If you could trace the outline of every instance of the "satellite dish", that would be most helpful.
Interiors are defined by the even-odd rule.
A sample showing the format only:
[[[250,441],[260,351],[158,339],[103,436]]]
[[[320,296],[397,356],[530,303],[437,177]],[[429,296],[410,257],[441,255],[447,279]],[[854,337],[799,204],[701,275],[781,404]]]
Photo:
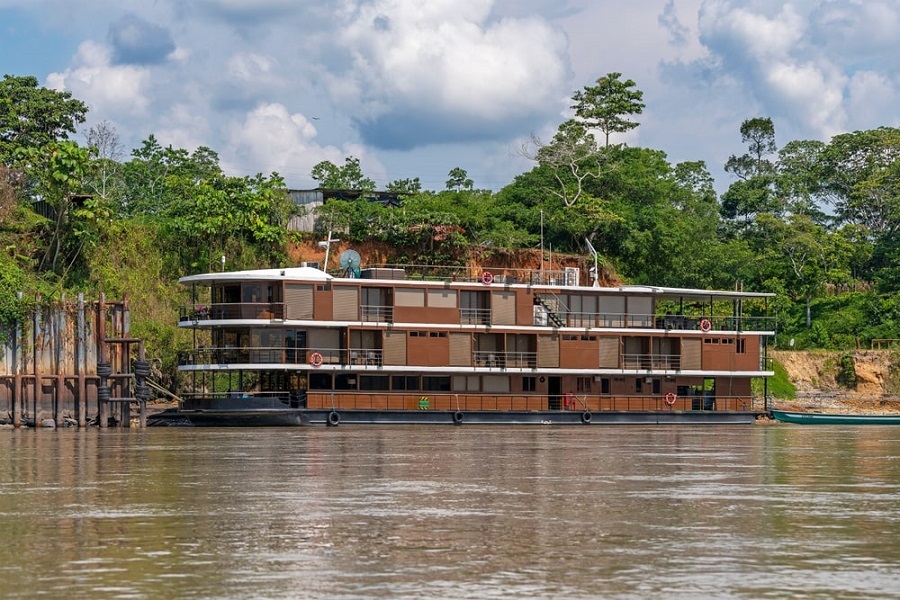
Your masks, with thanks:
[[[339,264],[349,278],[358,278],[360,275],[360,270],[359,268],[361,260],[360,254],[356,251],[352,249],[347,249],[342,252],[339,257]]]

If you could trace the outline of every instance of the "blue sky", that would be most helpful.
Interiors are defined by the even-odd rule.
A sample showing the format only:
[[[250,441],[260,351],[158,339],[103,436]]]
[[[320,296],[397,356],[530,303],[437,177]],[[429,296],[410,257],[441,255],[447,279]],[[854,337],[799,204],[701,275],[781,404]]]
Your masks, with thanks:
[[[532,135],[547,141],[568,116],[571,94],[610,72],[620,72],[644,92],[645,110],[639,128],[615,140],[665,151],[671,162],[704,160],[722,191],[731,181],[721,170],[729,155],[744,152],[738,128],[747,117],[772,117],[779,146],[796,139],[827,139],[841,132],[900,124],[900,0],[572,0],[79,0],[0,0],[0,74],[35,75],[45,86],[68,90],[90,107],[86,128],[106,120],[116,128],[127,154],[152,132],[163,144],[190,149],[204,144],[218,152],[225,171],[234,175],[279,172],[292,188],[314,187],[309,172],[316,162],[355,156],[380,188],[396,178],[419,177],[426,189],[442,190],[450,169],[462,166],[478,188],[499,189],[532,166],[519,152]]]

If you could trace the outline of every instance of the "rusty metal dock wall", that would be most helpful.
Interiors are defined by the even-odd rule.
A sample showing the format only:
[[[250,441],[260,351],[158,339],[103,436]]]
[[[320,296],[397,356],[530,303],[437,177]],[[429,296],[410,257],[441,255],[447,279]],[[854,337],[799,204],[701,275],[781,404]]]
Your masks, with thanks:
[[[143,383],[144,347],[142,340],[130,338],[130,314],[127,301],[107,301],[102,296],[96,301],[86,301],[81,294],[76,301],[63,300],[39,306],[26,318],[10,327],[0,344],[0,422],[16,426],[132,426],[132,407],[139,407],[137,425],[146,425],[146,400]],[[141,377],[135,378],[135,365]]]

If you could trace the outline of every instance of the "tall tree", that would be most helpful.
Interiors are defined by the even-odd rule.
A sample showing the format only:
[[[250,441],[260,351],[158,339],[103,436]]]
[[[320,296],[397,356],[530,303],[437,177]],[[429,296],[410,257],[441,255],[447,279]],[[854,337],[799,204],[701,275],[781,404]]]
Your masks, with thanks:
[[[721,208],[722,216],[739,223],[743,229],[748,229],[756,215],[767,212],[779,213],[783,212],[773,188],[775,179],[775,165],[769,158],[776,150],[774,124],[770,118],[754,118],[743,121],[740,130],[743,142],[748,144],[748,152],[740,156],[733,155],[726,161],[725,170],[738,178],[723,195]]]
[[[395,193],[399,195],[406,196],[418,194],[422,191],[422,186],[418,177],[410,178],[395,180],[388,183],[385,189],[389,192]]]
[[[106,202],[119,201],[124,191],[123,166],[120,162],[123,156],[123,150],[118,133],[113,125],[105,120],[90,128],[86,135],[86,140],[95,163],[91,176],[86,182],[86,187],[97,199]]]
[[[376,186],[374,181],[363,174],[358,158],[350,156],[346,158],[343,166],[338,166],[328,161],[319,162],[312,168],[311,177],[318,182],[320,187],[328,189],[363,191],[374,191]]]
[[[39,87],[37,78],[30,76],[17,77],[5,74],[0,83],[0,164],[9,166],[14,159],[15,151],[19,148],[41,148],[53,142],[67,139],[68,135],[76,132],[76,126],[84,121],[88,109],[83,102],[72,98],[71,93]]]
[[[577,116],[589,129],[593,128],[605,133],[605,147],[609,147],[609,141],[611,133],[624,133],[638,126],[636,121],[629,120],[629,116],[641,114],[645,106],[642,101],[643,92],[635,89],[636,83],[630,79],[624,81],[620,79],[623,74],[614,72],[598,78],[595,85],[586,87],[573,95],[573,108]]]
[[[472,179],[468,178],[467,171],[459,167],[455,167],[448,172],[449,179],[447,180],[445,185],[447,190],[454,190],[458,191],[463,190],[471,190],[475,184]]]
[[[63,272],[77,259],[80,252],[80,246],[72,236],[71,224],[72,210],[74,197],[83,191],[83,182],[91,164],[88,149],[79,147],[77,143],[70,141],[50,142],[43,148],[34,147],[20,148],[16,153],[17,161],[16,166],[24,172],[28,180],[32,182],[35,197],[44,201],[49,208],[53,223],[47,239],[47,247],[39,267],[57,273]]]
[[[552,141],[546,145],[533,135],[530,143],[523,146],[520,152],[522,156],[539,163],[552,177],[553,185],[544,186],[545,191],[561,201],[566,208],[571,207],[581,200],[591,202],[587,191],[589,182],[600,178],[614,167],[607,149],[598,149],[594,136],[588,132],[583,123],[572,118],[560,125]]]

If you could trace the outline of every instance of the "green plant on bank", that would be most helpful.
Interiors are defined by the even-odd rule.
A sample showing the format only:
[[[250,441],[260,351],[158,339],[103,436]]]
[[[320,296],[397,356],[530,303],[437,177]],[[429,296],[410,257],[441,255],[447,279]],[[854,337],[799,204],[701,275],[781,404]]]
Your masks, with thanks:
[[[889,395],[896,396],[900,396],[900,351],[892,351],[890,355],[890,363],[888,373],[884,383],[884,392]]]
[[[783,400],[792,400],[796,397],[797,389],[791,381],[785,368],[779,361],[773,361],[774,365],[774,376],[769,378],[766,385],[766,390],[768,394],[775,398]],[[752,384],[754,395],[761,397],[763,394],[763,379],[754,379]]]
[[[841,355],[838,363],[837,372],[835,376],[835,381],[839,384],[848,389],[855,389],[857,385],[858,381],[857,375],[855,369],[855,361],[851,353],[846,353]]]

